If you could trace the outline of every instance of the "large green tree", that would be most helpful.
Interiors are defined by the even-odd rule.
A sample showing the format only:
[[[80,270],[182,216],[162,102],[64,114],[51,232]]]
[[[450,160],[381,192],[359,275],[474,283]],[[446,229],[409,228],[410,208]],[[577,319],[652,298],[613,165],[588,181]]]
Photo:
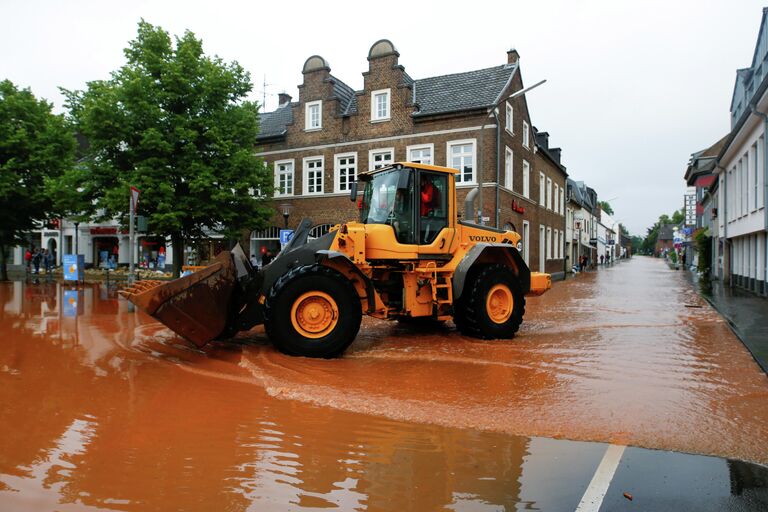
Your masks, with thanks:
[[[112,73],[110,80],[90,82],[86,91],[65,91],[72,118],[88,141],[87,173],[81,173],[78,185],[99,213],[100,218],[127,218],[130,185],[141,190],[140,213],[148,217],[148,231],[172,237],[174,274],[179,275],[183,252],[183,241],[203,237],[208,230],[222,233],[231,238],[239,238],[244,230],[264,227],[272,212],[265,199],[271,195],[271,177],[264,163],[253,154],[258,128],[258,104],[244,100],[252,88],[249,75],[237,62],[225,63],[220,58],[205,56],[202,42],[189,31],[173,40],[166,31],[141,20],[137,36],[124,51],[128,63]]]
[[[6,253],[12,246],[25,243],[25,235],[56,214],[49,190],[49,184],[71,166],[74,159],[75,139],[64,118],[53,114],[51,104],[44,100],[37,100],[29,89],[19,89],[11,81],[5,80],[0,83],[0,220],[0,280],[7,280],[7,270]]]

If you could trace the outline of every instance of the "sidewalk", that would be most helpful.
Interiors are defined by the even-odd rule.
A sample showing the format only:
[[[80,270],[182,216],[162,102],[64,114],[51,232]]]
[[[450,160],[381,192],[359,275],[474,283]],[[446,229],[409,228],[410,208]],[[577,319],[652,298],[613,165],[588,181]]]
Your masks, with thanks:
[[[727,320],[731,328],[737,336],[744,344],[764,371],[768,374],[768,300],[737,288],[724,286],[722,282],[718,280],[713,281],[701,279],[693,272],[685,271],[694,285],[699,287],[700,294]]]

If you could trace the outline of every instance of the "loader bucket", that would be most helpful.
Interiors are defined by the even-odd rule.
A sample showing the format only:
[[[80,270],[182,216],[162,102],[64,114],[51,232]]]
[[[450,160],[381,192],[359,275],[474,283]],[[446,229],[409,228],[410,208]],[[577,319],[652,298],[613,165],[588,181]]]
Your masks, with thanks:
[[[119,293],[141,309],[164,324],[172,330],[200,347],[219,336],[224,332],[230,317],[230,304],[236,282],[236,269],[230,251],[224,251],[217,256],[212,264],[190,275],[171,281],[140,281]]]

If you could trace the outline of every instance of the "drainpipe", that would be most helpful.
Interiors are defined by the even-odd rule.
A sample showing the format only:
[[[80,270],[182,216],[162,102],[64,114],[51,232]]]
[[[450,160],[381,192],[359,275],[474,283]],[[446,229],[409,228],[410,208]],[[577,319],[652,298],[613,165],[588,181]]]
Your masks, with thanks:
[[[499,205],[500,191],[500,139],[501,135],[500,128],[500,121],[498,115],[498,110],[494,109],[493,113],[495,118],[496,126],[496,167],[495,200],[495,208],[496,212],[495,217],[495,227],[500,229],[500,209]]]

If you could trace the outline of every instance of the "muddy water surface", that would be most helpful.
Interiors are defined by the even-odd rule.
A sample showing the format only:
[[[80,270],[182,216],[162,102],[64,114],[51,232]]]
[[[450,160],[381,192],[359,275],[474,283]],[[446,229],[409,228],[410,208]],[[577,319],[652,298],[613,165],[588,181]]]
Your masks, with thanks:
[[[638,258],[560,283],[542,297],[529,299],[523,326],[514,342],[482,341],[459,336],[451,325],[414,332],[412,328],[370,319],[344,359],[320,363],[283,357],[265,345],[245,348],[242,363],[270,394],[325,406],[404,420],[516,434],[599,441],[733,457],[768,463],[768,401],[768,379],[721,317],[700,298],[681,275],[658,260]]]
[[[284,510],[288,503],[296,508],[413,509],[512,507],[519,502],[526,461],[530,461],[532,436],[615,442],[768,462],[768,380],[721,319],[698,298],[680,276],[657,261],[639,258],[596,273],[581,275],[528,302],[525,324],[516,340],[490,343],[461,337],[451,325],[418,331],[395,324],[367,319],[359,337],[343,360],[319,361],[287,357],[275,352],[258,329],[233,341],[195,350],[146,315],[131,310],[115,289],[96,285],[77,290],[54,283],[0,283],[0,510]]]

